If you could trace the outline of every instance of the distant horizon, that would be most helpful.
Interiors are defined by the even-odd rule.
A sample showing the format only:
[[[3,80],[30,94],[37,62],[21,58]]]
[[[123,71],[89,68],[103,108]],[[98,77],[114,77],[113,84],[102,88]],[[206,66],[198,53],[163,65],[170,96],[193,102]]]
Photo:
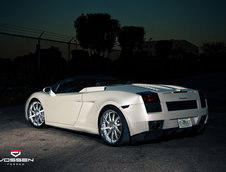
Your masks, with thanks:
[[[16,41],[11,43],[9,43],[9,41],[7,46],[7,41],[5,45],[0,45],[2,47],[6,46],[5,47],[3,51],[5,52],[0,52],[0,58],[5,59],[9,58],[12,59],[17,58],[15,57],[27,55],[31,53],[35,53],[36,49],[37,40],[30,39],[26,38],[22,38],[13,36],[1,35],[0,33],[0,38],[2,37],[6,37],[6,39],[9,37],[11,37],[10,41],[14,39],[18,41]],[[41,49],[47,49],[53,46],[54,47],[59,48],[59,49],[62,53],[62,55],[66,60],[68,55],[67,48],[68,48],[67,45],[63,44],[46,41],[41,41]],[[192,42],[184,39],[160,39],[156,40],[153,39],[144,41],[159,41],[168,40],[168,41],[172,40],[183,41],[187,41],[196,46],[199,48],[201,47],[199,46],[198,46]],[[11,46],[10,47],[17,44],[18,45],[13,48],[14,50],[15,54],[10,54],[7,48],[11,44]],[[120,45],[115,45],[113,48],[113,49],[118,50],[120,49]],[[25,45],[26,43],[26,47],[24,50],[24,45],[22,44],[20,44],[24,42]],[[71,50],[75,50],[76,49],[73,45]],[[4,54],[4,53],[9,55],[2,55],[2,53]],[[16,51],[15,51],[16,49],[18,50]],[[16,52],[19,51],[19,55],[18,52]],[[10,51],[11,53],[11,50]]]
[[[17,57],[27,55],[31,53],[35,53],[36,49],[37,40],[30,39],[26,38],[22,38],[13,36],[1,35],[0,33],[0,41],[2,37],[6,37],[6,39],[11,37],[10,41],[11,40],[16,40],[18,41],[13,41],[10,43],[6,41],[4,45],[2,44],[1,46],[1,40],[0,42],[0,46],[4,48],[0,51],[0,57],[1,59],[5,59],[10,58],[8,59],[13,59]],[[47,49],[53,46],[54,47],[59,48],[59,49],[62,53],[62,58],[63,56],[66,60],[68,55],[67,52],[68,48],[66,44],[56,43],[48,41],[41,41],[41,49]],[[170,41],[170,40],[183,41],[187,41],[196,46],[200,49],[201,45],[197,45],[192,42],[188,40],[182,39],[175,39],[171,38],[173,39],[158,39],[144,40],[147,41],[161,41],[165,40]],[[15,49],[14,50],[15,54],[11,54],[12,52],[10,48],[10,50],[6,48],[12,47],[11,46],[14,45],[18,45],[11,49]],[[118,44],[114,46],[113,49],[118,50],[120,49],[120,44],[119,46]],[[73,45],[71,49],[71,50],[75,50],[76,49]],[[215,41],[205,41],[207,42],[202,42],[204,43],[213,42]],[[26,48],[24,48],[24,45],[26,45]]]

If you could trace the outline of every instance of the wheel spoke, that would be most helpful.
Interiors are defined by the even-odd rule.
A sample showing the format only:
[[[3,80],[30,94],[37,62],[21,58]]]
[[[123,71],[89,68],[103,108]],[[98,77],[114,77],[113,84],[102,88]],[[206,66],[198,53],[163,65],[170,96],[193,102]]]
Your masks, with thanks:
[[[44,116],[39,115],[39,120],[42,124],[43,122]]]
[[[106,121],[106,122],[109,126],[110,122],[107,120]]]
[[[119,119],[119,116],[115,119],[114,123],[115,122],[116,125]]]
[[[117,128],[119,127],[115,127],[116,131],[120,134],[121,134],[121,131]]]
[[[42,117],[44,117],[44,113],[42,113],[38,114]]]
[[[31,118],[32,118],[36,116],[36,114],[33,114],[28,117]]]
[[[113,142],[113,140],[114,132],[111,132],[111,142]]]
[[[114,125],[118,126],[116,127],[123,125],[120,123],[118,123]]]
[[[108,137],[111,132],[111,130],[109,130],[106,134]]]
[[[109,123],[109,122],[107,118],[107,115],[106,117],[105,115],[104,120],[108,125]]]
[[[37,117],[35,116],[34,120],[37,125],[38,120],[37,122]]]
[[[109,126],[108,126],[106,127],[102,127],[101,130],[111,129],[110,128]]]
[[[118,139],[119,138],[117,133],[115,129],[114,132],[116,139]]]
[[[115,113],[113,113],[112,118],[113,123],[115,120]]]
[[[38,103],[34,104],[36,105],[36,110],[38,110]]]
[[[112,121],[110,113],[108,115],[109,122],[111,122]]]
[[[31,109],[33,109],[34,112],[36,110],[36,106],[35,108],[34,104],[33,102]]]

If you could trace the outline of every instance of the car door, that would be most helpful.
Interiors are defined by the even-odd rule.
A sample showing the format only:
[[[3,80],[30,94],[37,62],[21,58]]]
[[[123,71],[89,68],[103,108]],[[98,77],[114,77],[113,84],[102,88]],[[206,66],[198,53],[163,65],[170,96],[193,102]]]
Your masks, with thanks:
[[[45,109],[46,117],[46,122],[56,123],[60,124],[71,125],[71,126],[74,125],[78,118],[80,110],[82,106],[82,93],[76,92],[72,93],[61,93],[57,94],[53,95],[55,96],[49,95],[45,102],[46,111]]]

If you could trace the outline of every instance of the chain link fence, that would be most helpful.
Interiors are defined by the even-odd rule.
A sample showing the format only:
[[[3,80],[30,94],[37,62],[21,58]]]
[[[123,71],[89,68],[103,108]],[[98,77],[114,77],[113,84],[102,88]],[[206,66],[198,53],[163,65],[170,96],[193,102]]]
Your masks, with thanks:
[[[19,102],[24,102],[30,94],[34,91],[40,90],[44,85],[52,83],[62,78],[67,75],[68,69],[68,61],[71,60],[71,51],[81,49],[77,44],[73,36],[69,36],[62,34],[32,28],[24,27],[2,23],[0,23],[0,98],[0,106],[15,104]]]

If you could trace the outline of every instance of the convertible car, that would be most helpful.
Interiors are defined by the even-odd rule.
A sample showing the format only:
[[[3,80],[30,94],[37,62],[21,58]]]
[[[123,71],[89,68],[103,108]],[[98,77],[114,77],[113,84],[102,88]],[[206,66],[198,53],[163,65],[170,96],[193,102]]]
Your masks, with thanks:
[[[99,134],[106,144],[117,146],[127,144],[131,141],[133,142],[167,136],[171,133],[179,133],[183,131],[197,133],[202,133],[207,126],[208,114],[207,100],[202,92],[195,90],[173,85],[129,83],[124,84],[115,82],[116,80],[112,78],[96,78],[90,77],[82,78],[77,77],[66,79],[49,87],[44,88],[42,91],[33,93],[28,99],[25,106],[25,117],[35,128],[40,128],[46,125],[95,134]]]

